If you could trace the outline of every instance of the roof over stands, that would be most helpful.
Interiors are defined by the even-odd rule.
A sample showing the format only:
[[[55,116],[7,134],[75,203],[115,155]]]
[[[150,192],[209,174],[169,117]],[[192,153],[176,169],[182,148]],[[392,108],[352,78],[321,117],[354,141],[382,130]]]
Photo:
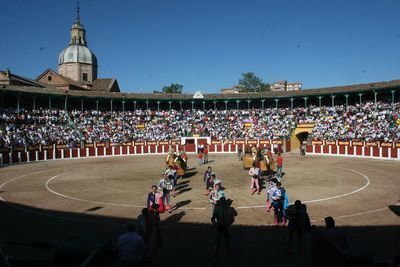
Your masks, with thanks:
[[[119,89],[119,87],[116,79],[104,78],[99,78],[95,80],[94,80],[92,88],[89,89],[92,90],[97,91],[114,92],[120,92]]]
[[[193,98],[194,94],[175,94],[153,93],[131,93],[113,92],[111,88],[117,84],[116,79],[96,79],[98,80],[95,84],[97,91],[91,90],[61,90],[32,81],[37,85],[26,83],[22,85],[6,84],[0,84],[0,91],[4,91],[20,93],[42,94],[58,96],[62,96],[66,95],[74,97],[97,98],[129,99],[144,100],[173,100],[177,101],[181,100],[185,101],[194,100],[245,100],[271,98],[269,99],[284,98],[295,98],[311,96],[326,96],[352,94],[376,91],[400,90],[400,80],[395,80],[383,82],[377,82],[364,84],[310,89],[295,91],[282,91],[272,92],[250,93],[228,94],[202,94],[203,98]]]
[[[5,85],[24,86],[38,87],[42,88],[46,87],[46,85],[37,81],[24,77],[11,73],[8,69],[5,71],[1,71],[0,69],[0,85]]]

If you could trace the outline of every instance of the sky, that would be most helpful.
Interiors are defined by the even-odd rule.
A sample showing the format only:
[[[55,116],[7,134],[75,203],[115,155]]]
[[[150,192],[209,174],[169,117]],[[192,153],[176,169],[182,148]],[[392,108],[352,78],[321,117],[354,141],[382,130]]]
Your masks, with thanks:
[[[122,92],[152,92],[172,83],[182,84],[184,92],[218,93],[221,88],[228,88],[238,83],[242,73],[253,72],[265,82],[271,83],[280,80],[303,83],[303,88],[316,88],[400,79],[400,25],[398,16],[400,9],[400,0],[278,0],[84,0],[80,0],[81,21],[86,30],[88,46],[95,54],[98,60],[100,78],[117,78]],[[58,55],[68,45],[71,26],[76,17],[76,0],[0,0],[1,14],[0,70],[10,69],[13,73],[34,79],[48,68],[57,70]]]

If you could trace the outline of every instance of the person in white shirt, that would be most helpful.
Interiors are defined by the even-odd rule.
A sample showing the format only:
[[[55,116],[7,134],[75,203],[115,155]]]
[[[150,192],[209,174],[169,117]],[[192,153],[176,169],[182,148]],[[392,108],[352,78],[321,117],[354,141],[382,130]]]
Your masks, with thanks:
[[[260,194],[259,178],[260,178],[260,170],[256,165],[256,163],[253,163],[253,167],[251,167],[248,173],[251,178],[251,187],[250,185],[251,190],[251,194],[253,194],[257,191],[258,194]]]
[[[118,240],[118,254],[120,262],[122,267],[135,265],[141,263],[144,259],[145,252],[147,247],[142,237],[135,232],[135,225],[130,223],[127,227],[128,232],[120,236]]]

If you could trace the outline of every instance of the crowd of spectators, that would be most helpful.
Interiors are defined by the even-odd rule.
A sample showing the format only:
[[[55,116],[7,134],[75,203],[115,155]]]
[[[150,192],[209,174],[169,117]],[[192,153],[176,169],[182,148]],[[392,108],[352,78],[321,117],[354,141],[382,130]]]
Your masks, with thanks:
[[[299,117],[299,121],[304,120],[304,122],[315,124],[312,134],[313,139],[326,140],[335,140],[339,139],[346,140],[379,141],[391,142],[400,140],[400,122],[399,118],[400,110],[400,102],[394,105],[382,103],[376,105],[372,103],[367,103],[363,105],[348,106],[348,109],[344,106],[326,107],[320,107],[310,106],[308,111],[303,117]]]
[[[174,110],[162,111],[139,110],[122,112],[118,111],[99,111],[87,110],[82,112],[77,110],[67,111],[55,109],[18,110],[0,110],[0,147],[15,145],[30,145],[65,144],[69,147],[73,147],[81,143],[106,142],[119,143],[138,140],[168,140],[191,136],[208,136],[216,140],[251,139],[273,139],[288,138],[298,123],[315,123],[311,138],[330,140],[342,139],[349,140],[353,139],[370,141],[374,140],[385,141],[400,141],[400,102],[393,105],[382,103],[375,104],[367,103],[362,105],[348,106],[322,107],[310,106],[306,108],[278,108],[235,110],[186,110],[180,111]]]

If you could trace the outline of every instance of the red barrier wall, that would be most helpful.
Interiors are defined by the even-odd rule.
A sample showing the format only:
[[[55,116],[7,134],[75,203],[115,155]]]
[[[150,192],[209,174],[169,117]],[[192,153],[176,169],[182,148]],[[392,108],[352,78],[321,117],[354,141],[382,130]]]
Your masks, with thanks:
[[[10,159],[9,154],[8,152],[5,152],[1,155],[3,155],[3,164],[9,164],[10,163]]]
[[[230,145],[225,143],[224,142],[223,147],[225,152],[229,152],[229,149]]]
[[[380,142],[372,142],[368,143],[371,147],[366,145],[362,146],[357,145],[353,146],[339,145],[321,145],[320,141],[313,145],[307,145],[306,149],[307,153],[311,153],[320,154],[329,154],[329,147],[332,155],[338,154],[345,156],[353,156],[362,157],[363,151],[366,157],[376,157],[386,159],[398,159],[400,155],[394,143],[392,148],[389,143],[385,143],[381,146]],[[135,154],[136,147],[136,154],[148,154],[146,153],[161,154],[164,146],[164,153],[167,153],[170,145],[164,144],[161,145],[157,142],[147,145],[147,142],[139,142],[134,146],[126,144],[107,147],[99,146],[97,155],[101,156],[105,155],[109,156],[113,156],[113,148],[115,156],[122,155]],[[89,155],[86,155],[86,148],[76,148],[72,149],[64,148],[61,145],[53,151],[52,146],[42,146],[41,149],[48,149],[46,150],[33,150],[29,147],[29,161],[45,160],[45,151],[47,154],[47,160],[53,159],[53,152],[57,159],[78,158],[80,150],[80,157],[92,157],[96,155],[94,146],[90,144],[88,146]],[[236,153],[236,148],[240,148],[244,150],[245,144],[239,140],[237,145],[235,142],[217,142],[208,146],[210,152],[228,152],[231,148],[231,153]],[[17,147],[11,154],[13,163],[23,162],[28,161],[28,152],[24,152],[26,148]],[[3,164],[10,164],[8,149],[4,147],[1,153],[3,158]],[[178,148],[188,151],[188,149],[194,148],[194,144],[190,143],[185,145],[171,145],[174,150]],[[259,145],[260,148],[270,146],[262,141]],[[347,146],[347,155],[344,154]],[[286,146],[290,145],[289,141]],[[379,151],[382,150],[381,156]],[[369,153],[372,149],[372,154]]]
[[[93,157],[91,156],[95,156],[95,148],[91,147],[90,149],[89,147],[89,152],[88,156]]]
[[[356,146],[355,149],[355,155],[363,156],[362,155],[362,151],[363,147],[359,146]]]
[[[25,152],[20,152],[21,163],[22,162],[26,162],[27,160],[27,153]]]
[[[105,154],[105,147],[97,147],[97,150],[98,156],[104,156]]]
[[[70,158],[71,157],[70,152],[70,150],[68,149],[64,149],[64,158]]]
[[[373,156],[375,157],[379,157],[379,147],[373,147]]]
[[[72,156],[73,158],[77,158],[78,156],[78,150],[80,149],[75,148],[73,149],[72,150]]]
[[[364,151],[364,156],[371,156],[370,150],[371,152],[370,147],[363,147]]]
[[[52,160],[53,158],[53,150],[46,150],[47,152],[47,158],[46,156],[47,160]]]
[[[387,158],[388,158],[389,154],[388,156],[389,152],[389,148],[387,147],[383,147],[381,148],[382,150],[382,157]]]
[[[232,143],[231,145],[230,143],[231,151],[232,152],[236,152],[236,145]]]
[[[19,162],[18,153],[19,152],[12,152],[11,159],[12,157],[12,162],[17,163],[15,162]]]
[[[222,152],[222,145],[221,144],[217,144],[216,146],[217,148],[217,152]]]
[[[340,146],[331,145],[331,153],[329,153],[328,145],[324,145],[322,150],[322,154],[331,155],[335,155],[335,154],[339,155],[352,157],[353,156],[359,157],[363,157],[363,151],[364,153],[364,157],[371,157],[383,159],[400,159],[400,153],[398,153],[398,149],[393,146],[392,148],[390,143],[383,143],[382,148],[378,142],[364,142],[370,145],[360,146],[358,145],[354,146],[338,145]],[[307,150],[306,148],[307,153],[312,153],[314,147],[314,154],[320,154],[319,144],[315,144],[313,145],[307,145]],[[346,148],[347,150],[347,156],[346,153]]]
[[[213,143],[212,145],[209,146],[209,152],[215,152],[216,150],[215,151],[216,147]]]
[[[348,146],[348,155],[354,155],[354,146]]]
[[[29,161],[36,161],[36,151],[29,151]]]
[[[391,158],[399,158],[398,152],[397,148],[391,148]]]

